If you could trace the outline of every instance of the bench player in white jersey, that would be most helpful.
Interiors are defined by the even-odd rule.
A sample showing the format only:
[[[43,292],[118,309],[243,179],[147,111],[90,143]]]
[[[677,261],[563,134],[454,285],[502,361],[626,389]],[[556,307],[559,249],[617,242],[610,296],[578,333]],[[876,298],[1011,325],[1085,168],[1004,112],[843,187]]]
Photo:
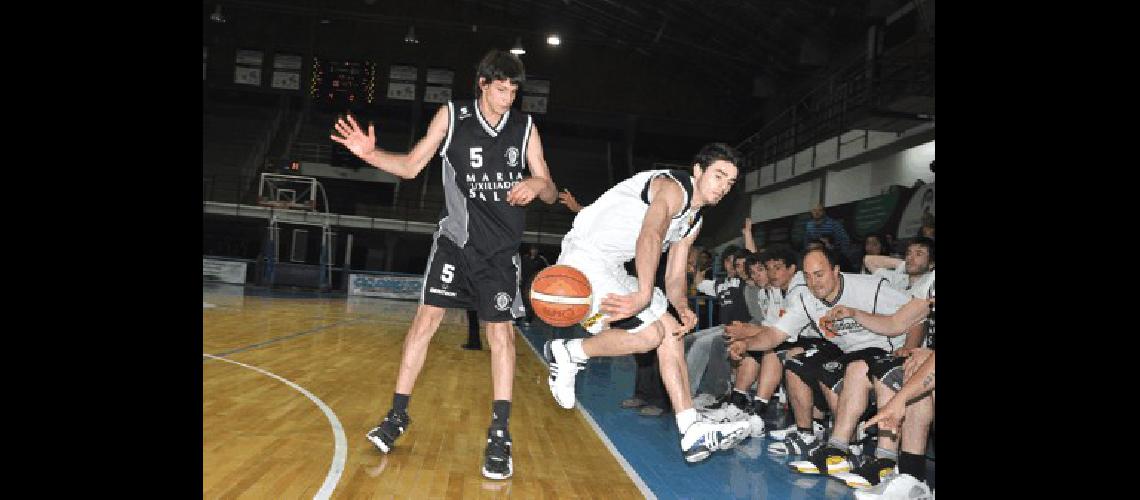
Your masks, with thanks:
[[[816,374],[820,387],[835,415],[835,422],[827,445],[818,447],[809,453],[808,460],[790,462],[789,467],[798,472],[814,474],[825,473],[839,476],[853,487],[869,487],[894,468],[897,460],[897,440],[894,434],[880,433],[874,457],[850,474],[852,467],[847,451],[857,423],[869,404],[868,393],[874,388],[877,400],[885,403],[895,392],[881,383],[882,377],[893,368],[902,364],[904,359],[891,356],[892,352],[904,345],[908,335],[900,332],[888,335],[874,333],[850,318],[833,322],[823,321],[828,311],[839,304],[876,313],[892,314],[913,299],[890,287],[883,278],[857,274],[841,273],[832,252],[826,249],[813,249],[806,253],[803,260],[805,280],[810,293],[793,295],[784,315],[771,326],[731,325],[725,330],[756,329],[756,334],[745,341],[734,342],[730,349],[739,355],[745,349],[766,350],[788,340],[805,326],[810,326],[843,351],[843,356],[824,365],[821,373]]]
[[[843,353],[835,345],[822,339],[816,331],[805,326],[791,340],[783,342],[770,350],[747,350],[747,354],[760,363],[760,376],[767,379],[757,390],[757,397],[771,394],[780,381],[780,376],[786,373],[789,402],[796,422],[784,429],[774,429],[768,436],[783,443],[772,443],[768,449],[774,453],[805,453],[810,445],[824,430],[822,411],[827,409],[826,401],[818,388],[817,369],[811,369],[838,358]],[[807,292],[803,273],[797,269],[797,256],[789,245],[777,245],[770,248],[763,258],[772,292],[768,310],[761,324],[771,326],[784,315],[793,295]],[[757,329],[736,329],[732,340],[741,340],[757,333]],[[798,369],[807,363],[808,369]]]
[[[705,459],[714,451],[733,447],[747,436],[748,421],[722,424],[700,420],[692,404],[683,346],[683,335],[694,327],[698,319],[687,304],[685,274],[688,253],[702,226],[701,208],[717,204],[735,184],[742,158],[730,145],[715,143],[704,146],[695,156],[692,175],[682,170],[652,170],[639,173],[608,190],[576,215],[572,228],[564,238],[558,264],[571,265],[587,275],[593,290],[591,308],[582,325],[593,336],[583,339],[547,341],[543,351],[550,365],[549,385],[557,404],[566,409],[575,405],[575,377],[591,356],[622,356],[657,349],[660,373],[674,409],[681,437],[680,447],[686,461],[695,462]],[[664,293],[653,285],[660,254],[667,250]],[[630,276],[621,263],[634,258],[637,278]],[[670,305],[677,313],[677,318],[666,312]]]
[[[546,166],[539,136],[530,116],[511,109],[526,70],[518,57],[495,49],[486,54],[477,67],[478,99],[449,102],[435,114],[424,137],[406,154],[396,154],[378,149],[373,125],[365,133],[351,116],[336,123],[337,134],[330,137],[373,166],[408,180],[417,176],[438,150],[443,172],[441,176],[446,200],[425,272],[420,304],[405,339],[391,408],[380,424],[367,433],[368,440],[386,454],[412,421],[406,411],[412,390],[426,358],[429,343],[448,308],[473,309],[486,324],[491,353],[493,400],[482,474],[489,479],[504,479],[513,475],[509,421],[515,360],[514,333],[510,322],[524,314],[518,283],[520,264],[518,252],[525,223],[525,206],[537,197],[552,205],[558,196]]]

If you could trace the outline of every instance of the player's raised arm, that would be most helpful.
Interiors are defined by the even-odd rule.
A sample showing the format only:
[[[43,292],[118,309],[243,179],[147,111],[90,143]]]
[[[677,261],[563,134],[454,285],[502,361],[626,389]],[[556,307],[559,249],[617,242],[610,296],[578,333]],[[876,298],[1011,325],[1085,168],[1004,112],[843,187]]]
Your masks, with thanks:
[[[406,154],[392,153],[375,147],[376,136],[374,124],[369,123],[366,134],[352,115],[338,119],[334,126],[338,134],[331,134],[330,139],[343,145],[351,152],[374,167],[404,179],[411,179],[417,176],[427,164],[438,149],[446,137],[448,126],[448,106],[442,106],[434,116],[424,137]]]

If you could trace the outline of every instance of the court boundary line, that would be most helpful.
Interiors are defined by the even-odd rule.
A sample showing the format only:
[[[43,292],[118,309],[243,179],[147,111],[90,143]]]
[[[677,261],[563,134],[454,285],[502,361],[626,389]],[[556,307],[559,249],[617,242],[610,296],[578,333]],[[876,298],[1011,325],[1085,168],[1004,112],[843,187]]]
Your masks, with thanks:
[[[352,318],[354,319],[343,320],[330,324],[307,330],[283,336],[274,338],[264,341],[223,352],[211,355],[211,357],[222,357],[252,350],[282,341],[314,333],[337,326],[356,322],[365,321],[360,318]]]
[[[238,365],[256,371],[280,381],[293,388],[307,397],[324,413],[332,428],[334,436],[334,452],[333,459],[325,479],[320,488],[313,498],[318,499],[328,499],[334,491],[346,465],[347,451],[347,440],[345,436],[343,427],[336,415],[325,403],[306,389],[291,381],[264,369],[214,355],[203,353],[203,356]]]
[[[630,465],[589,413],[585,410],[581,404],[576,402],[575,409],[582,415],[618,462],[638,488],[645,498],[656,500],[656,496],[643,480],[633,467]],[[513,328],[523,337],[523,341],[529,346],[531,350],[541,363],[549,369],[549,365],[544,358],[526,336],[519,326],[512,324]]]

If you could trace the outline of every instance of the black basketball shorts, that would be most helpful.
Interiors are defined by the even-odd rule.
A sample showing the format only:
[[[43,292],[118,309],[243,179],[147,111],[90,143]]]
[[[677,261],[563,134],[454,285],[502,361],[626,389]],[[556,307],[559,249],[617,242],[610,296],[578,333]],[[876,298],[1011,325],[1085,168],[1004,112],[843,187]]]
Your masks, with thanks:
[[[524,315],[525,311],[519,287],[521,276],[521,263],[517,252],[502,252],[491,256],[478,254],[470,245],[461,249],[445,235],[437,233],[427,263],[420,303],[439,307],[476,310],[480,320],[491,322],[509,321]]]
[[[880,348],[867,348],[845,354],[836,361],[840,364],[825,369],[825,375],[820,379],[837,394],[842,391],[842,384],[845,373],[846,365],[851,362],[859,360],[866,362],[868,366],[868,377],[872,382],[877,379],[882,381],[896,391],[901,387],[901,377],[892,376],[888,377],[894,370],[901,374],[905,358],[896,357],[892,353]]]

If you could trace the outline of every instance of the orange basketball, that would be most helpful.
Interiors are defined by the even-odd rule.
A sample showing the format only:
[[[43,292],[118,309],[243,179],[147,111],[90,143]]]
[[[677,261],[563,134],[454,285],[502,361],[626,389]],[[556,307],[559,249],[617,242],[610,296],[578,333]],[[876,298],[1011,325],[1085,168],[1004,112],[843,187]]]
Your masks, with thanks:
[[[536,315],[549,325],[560,327],[571,326],[583,320],[590,310],[592,297],[592,288],[585,275],[573,267],[566,265],[554,265],[543,269],[535,277],[531,285],[529,300]]]

